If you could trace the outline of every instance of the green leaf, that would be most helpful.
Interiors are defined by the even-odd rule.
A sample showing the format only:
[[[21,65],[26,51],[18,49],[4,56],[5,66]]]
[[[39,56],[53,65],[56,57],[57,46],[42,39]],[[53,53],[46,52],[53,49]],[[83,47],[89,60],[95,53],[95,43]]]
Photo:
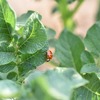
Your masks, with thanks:
[[[75,90],[74,92],[71,100],[100,100],[100,95],[97,94],[92,92],[92,91],[85,87],[81,87],[76,89]]]
[[[30,10],[26,13],[24,14],[23,14],[17,18],[17,24],[20,25],[24,26],[29,17],[35,12]],[[42,16],[38,14],[38,17],[41,21]]]
[[[42,75],[43,75],[44,72],[42,72],[38,70],[35,70],[33,71],[26,77],[24,81],[26,83],[24,84],[29,84],[34,80]]]
[[[15,17],[14,13],[10,7],[9,6],[6,0],[0,0],[0,35],[1,39],[0,37],[0,43],[6,41],[8,42],[11,41],[11,34],[12,28],[16,27],[15,26]]]
[[[12,80],[17,80],[18,78],[18,74],[17,73],[12,71],[13,72],[8,73],[7,78],[7,79]]]
[[[71,68],[66,68],[68,69],[60,69],[61,73],[73,83],[71,83],[74,87],[75,88],[79,87],[89,82],[83,78],[75,69]],[[59,70],[58,71],[59,73]]]
[[[81,55],[81,59],[83,63],[83,65],[86,64],[91,63],[95,63],[93,56],[87,51],[83,51]]]
[[[33,54],[26,54],[22,55],[22,59],[21,57],[22,61],[19,65],[19,70],[21,73],[22,74],[26,74],[28,71],[33,69],[42,64],[46,61],[47,57],[46,59],[47,44],[45,44],[45,46],[40,50]]]
[[[97,76],[96,74],[93,73],[89,74],[85,74],[84,77],[86,79],[90,82],[83,87],[81,87],[75,90],[72,97],[72,100],[99,100],[100,96],[100,80]]]
[[[91,63],[87,64],[86,64],[82,67],[81,72],[82,73],[100,73],[100,68],[95,65],[97,64]]]
[[[53,88],[54,88],[54,94],[56,97],[56,99],[69,100],[70,100],[71,95],[73,90],[74,89],[83,85],[87,83],[87,81],[82,78],[74,69],[70,68],[66,69],[65,67],[64,69],[60,68],[60,69],[52,71],[48,71],[46,74],[47,78],[48,81],[50,86]],[[66,83],[67,85],[69,87],[66,87]]]
[[[10,64],[1,65],[0,68],[0,72],[5,73],[6,73],[14,69],[16,65],[14,64],[16,63],[8,63]]]
[[[9,45],[6,43],[1,43],[0,46],[0,52],[15,52],[15,51],[14,47]]]
[[[17,66],[15,63],[12,62],[4,65],[0,65],[0,77],[2,80],[7,79],[14,80],[15,82],[18,78],[18,72],[19,74]]]
[[[41,100],[65,100],[69,100],[72,93],[73,89],[81,86],[87,83],[87,81],[80,76],[74,69],[70,68],[69,69],[63,68],[56,68],[58,69],[50,70],[49,70],[43,73],[42,71],[40,75],[40,72],[38,72],[34,74],[34,73],[30,75],[26,78],[25,82],[31,86],[32,90],[34,90],[33,93],[36,96],[37,100],[40,100],[40,98],[41,97]],[[48,98],[51,97],[56,98],[54,99],[47,99],[46,97],[48,93]],[[40,96],[39,97],[39,94],[42,95]],[[34,76],[35,74],[35,78]],[[33,81],[32,79],[33,77]]]
[[[99,34],[100,30],[100,22],[98,22],[92,26],[88,31],[86,36],[84,40],[84,42],[89,51],[92,52],[98,56],[100,56],[100,44],[99,39],[100,41],[100,32]]]
[[[24,88],[21,96],[19,100],[57,100],[50,94],[50,90],[52,92],[49,87],[48,84],[47,80],[43,77],[39,77],[37,78],[32,82],[31,80],[30,84],[31,82],[31,85],[27,85],[25,88],[25,90]]]
[[[55,54],[56,58],[60,61],[61,66],[70,67],[74,67],[77,71],[81,71],[80,70],[82,66],[82,63],[80,58],[81,54],[84,50],[84,46],[81,40],[76,36],[70,32],[65,29],[61,34],[56,44],[58,44],[56,46],[56,50]]]
[[[97,76],[96,74],[92,73],[90,74],[85,74],[84,77],[86,79],[90,82],[84,86],[86,86],[86,87],[94,93],[100,95],[100,80]]]
[[[0,52],[0,65],[4,65],[9,63],[13,61],[15,61],[15,54],[11,52]]]
[[[0,83],[0,98],[10,98],[18,96],[20,92],[19,93],[20,89],[19,85],[18,85],[14,82],[10,80],[1,80]]]
[[[23,36],[19,41],[19,49],[21,53],[26,54],[24,53],[32,54],[43,48],[46,42],[47,42],[47,38],[45,28],[41,22],[39,21],[38,14],[37,13],[33,13],[28,20],[23,30]]]
[[[0,20],[1,18],[0,22],[4,22],[2,21],[7,22],[2,24],[10,23],[8,24],[12,25],[10,26],[14,28],[15,26],[15,15],[13,11],[10,7],[8,3],[7,4],[7,0],[0,0]],[[8,28],[6,27],[8,26],[4,27],[4,28]]]

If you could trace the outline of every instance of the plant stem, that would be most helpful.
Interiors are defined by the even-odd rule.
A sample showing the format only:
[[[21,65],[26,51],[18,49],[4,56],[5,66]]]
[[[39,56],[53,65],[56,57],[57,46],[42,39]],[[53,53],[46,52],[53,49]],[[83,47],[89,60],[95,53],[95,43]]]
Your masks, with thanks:
[[[72,18],[73,16],[79,8],[83,2],[84,0],[77,1],[79,2],[77,4],[73,11],[70,11],[68,5],[69,5],[67,1],[68,0],[60,0],[58,4],[58,7],[61,14],[64,26],[65,27],[70,30],[73,30],[74,24],[74,22]]]
[[[71,13],[73,14],[70,16],[73,16],[77,11],[83,2],[85,0],[80,0],[77,4],[73,11]]]
[[[68,16],[69,9],[68,6],[65,6],[69,4],[65,1],[67,0],[62,0],[60,1],[59,2],[58,7],[61,14],[64,25],[66,25],[66,21]]]

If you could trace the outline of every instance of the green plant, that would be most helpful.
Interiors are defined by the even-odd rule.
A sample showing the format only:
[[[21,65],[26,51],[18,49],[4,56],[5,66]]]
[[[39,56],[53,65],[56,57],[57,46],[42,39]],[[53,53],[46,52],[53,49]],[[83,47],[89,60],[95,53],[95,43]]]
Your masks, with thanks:
[[[99,33],[100,31],[100,22],[98,22],[91,27],[87,33],[86,38],[85,36],[84,42],[77,36],[71,32],[66,28],[72,29],[72,27],[68,26],[68,22],[66,25],[66,22],[64,24],[65,27],[60,36],[57,40],[55,39],[54,38],[55,32],[52,30],[45,27],[41,22],[41,17],[38,13],[31,11],[29,11],[25,14],[24,14],[16,20],[15,14],[8,4],[6,0],[0,0],[0,56],[0,100],[9,100],[7,99],[14,100],[100,100],[100,88],[99,90],[100,80],[100,45],[99,41],[100,37]],[[48,44],[53,47],[55,48],[55,52],[54,56],[59,63],[56,63],[55,58],[52,62],[59,66],[59,67],[54,68],[53,70],[41,71],[36,70],[36,66],[37,67],[45,62],[47,58],[46,57],[46,53],[48,49]],[[65,13],[65,9],[60,8],[64,3],[68,5],[68,2],[65,0],[58,2],[59,9],[62,15],[63,21],[66,21],[67,21],[67,17]],[[72,10],[74,11],[71,11],[70,18],[74,14],[76,10]],[[75,9],[78,9],[79,5],[84,1],[80,1],[76,7]],[[52,32],[52,34],[51,35],[48,33]]]

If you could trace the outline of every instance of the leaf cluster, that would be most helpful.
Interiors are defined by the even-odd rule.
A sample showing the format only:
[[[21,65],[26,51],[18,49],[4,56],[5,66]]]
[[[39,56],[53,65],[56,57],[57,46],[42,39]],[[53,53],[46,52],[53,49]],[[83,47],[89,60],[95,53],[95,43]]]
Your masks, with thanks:
[[[9,5],[6,0],[0,0],[0,100],[8,100],[6,99],[15,100],[100,100],[100,87],[99,89],[100,83],[100,45],[99,41],[100,35],[100,22],[95,23],[88,31],[86,36],[83,40],[71,32],[65,27],[61,34],[59,38],[57,39],[54,38],[55,34],[55,31],[44,26],[41,21],[41,15],[35,12],[31,11],[29,11],[21,16],[16,20],[15,14],[14,12]],[[59,66],[51,70],[43,71],[39,71],[35,68],[42,64],[46,61],[46,53],[48,49],[48,44],[52,47],[56,48],[55,49],[54,58],[51,62],[53,64],[57,64],[55,65]]]

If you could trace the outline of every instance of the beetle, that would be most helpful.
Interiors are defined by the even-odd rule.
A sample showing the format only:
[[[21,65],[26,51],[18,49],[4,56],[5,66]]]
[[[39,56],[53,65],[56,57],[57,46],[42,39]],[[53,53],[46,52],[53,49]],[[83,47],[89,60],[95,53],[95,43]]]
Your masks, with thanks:
[[[52,51],[50,50],[48,50],[46,54],[47,56],[47,62],[48,62],[52,59],[53,55]]]

